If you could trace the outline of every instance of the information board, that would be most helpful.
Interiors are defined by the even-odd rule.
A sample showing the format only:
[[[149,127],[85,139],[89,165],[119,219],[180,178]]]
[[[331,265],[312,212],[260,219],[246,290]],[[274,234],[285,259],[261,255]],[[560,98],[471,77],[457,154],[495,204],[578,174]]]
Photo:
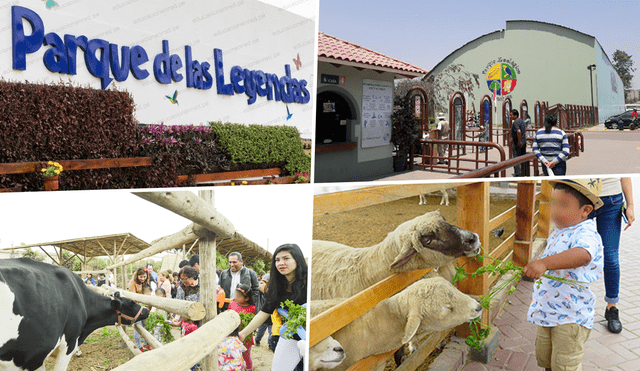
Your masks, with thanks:
[[[362,124],[362,148],[368,148],[382,146],[390,144],[391,128],[391,119],[393,100],[393,82],[371,80],[365,79],[363,82]]]

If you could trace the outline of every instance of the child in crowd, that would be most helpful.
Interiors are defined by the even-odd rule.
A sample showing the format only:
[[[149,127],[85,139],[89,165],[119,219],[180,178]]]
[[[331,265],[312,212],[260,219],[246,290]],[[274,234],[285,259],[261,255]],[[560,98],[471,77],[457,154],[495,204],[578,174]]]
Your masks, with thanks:
[[[603,205],[599,197],[602,184],[599,178],[551,181],[554,188],[551,199],[551,219],[555,224],[555,228],[547,240],[547,244],[541,259],[533,261],[523,268],[523,274],[538,281],[534,283],[532,303],[528,311],[528,321],[538,326],[536,346],[536,356],[538,365],[548,370],[581,370],[581,364],[584,352],[584,344],[588,338],[594,323],[594,310],[596,297],[587,284],[597,280],[603,273],[603,245],[594,220],[588,218],[589,214]],[[565,283],[559,281],[540,277],[545,273],[554,276],[584,282],[582,287]]]
[[[150,346],[141,336],[134,328],[134,341],[138,347],[142,352],[152,350]],[[143,284],[140,292],[144,295],[152,295],[151,287],[147,284]],[[143,327],[146,325],[144,320],[140,322]],[[152,310],[152,308],[150,305],[146,305],[147,309]]]
[[[236,329],[220,343],[218,353],[218,366],[220,371],[241,371],[245,370],[246,365],[244,357],[244,353],[247,349],[239,339],[238,336],[239,328]]]
[[[155,328],[153,334],[157,341],[161,342],[161,334],[162,324],[158,324]],[[158,297],[166,297],[166,291],[162,288],[157,288],[154,294]],[[152,312],[157,312],[161,314],[162,314],[163,318],[167,319],[168,317],[166,311],[159,309],[154,307],[151,311]]]
[[[181,334],[183,337],[193,332],[198,329],[198,326],[191,320],[187,318],[184,317],[180,318],[175,318],[169,321],[170,325],[174,327],[181,327]],[[198,364],[197,364],[190,368],[190,371],[195,371],[200,369]]]
[[[250,313],[255,314],[255,305],[251,288],[247,285],[239,283],[236,288],[234,300],[229,305],[229,309],[241,313]],[[254,343],[254,339],[248,340],[243,343],[247,350],[242,353],[246,364],[246,370],[253,370],[253,366],[251,356],[251,348]]]

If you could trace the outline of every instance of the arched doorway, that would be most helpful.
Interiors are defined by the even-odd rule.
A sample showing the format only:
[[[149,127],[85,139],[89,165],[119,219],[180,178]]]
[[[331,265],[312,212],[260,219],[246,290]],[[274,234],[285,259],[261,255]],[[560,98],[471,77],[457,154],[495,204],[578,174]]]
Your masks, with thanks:
[[[423,88],[418,86],[413,86],[407,93],[407,97],[409,97],[410,101],[413,106],[414,116],[415,118],[420,120],[421,124],[422,132],[429,132],[429,122],[428,118],[429,106],[428,96],[426,92]]]
[[[350,141],[351,133],[351,129],[350,120],[356,120],[356,115],[349,101],[339,93],[334,91],[325,91],[317,94],[316,119],[316,145],[345,142]]]
[[[454,140],[461,141],[465,140],[466,132],[466,101],[462,92],[456,91],[451,96],[449,104],[450,140]],[[462,153],[456,153],[455,155],[466,155],[466,146],[462,146]],[[451,148],[457,148],[452,146]]]
[[[524,99],[523,99],[520,104],[520,117],[525,123],[528,115],[528,104],[526,100]],[[533,135],[527,131],[526,136],[530,137]],[[526,128],[528,129],[532,128],[530,126]]]
[[[493,141],[493,116],[492,112],[493,106],[491,99],[488,95],[484,95],[481,100],[480,107],[480,123],[488,132],[489,136],[488,141],[491,142]]]
[[[503,133],[502,131],[503,139],[503,145],[507,145],[510,144],[509,139],[509,130],[511,127],[511,122],[510,113],[512,109],[512,104],[511,99],[507,97],[504,100],[502,107],[502,123]]]
[[[451,137],[452,140],[463,140],[465,133],[466,112],[465,110],[466,104],[464,95],[460,91],[456,91],[458,92],[453,93],[450,99],[449,110],[449,118]]]
[[[534,111],[535,124],[535,128],[538,129],[542,127],[543,125],[543,119],[542,114],[541,103],[538,101],[536,101],[534,107],[535,113]]]

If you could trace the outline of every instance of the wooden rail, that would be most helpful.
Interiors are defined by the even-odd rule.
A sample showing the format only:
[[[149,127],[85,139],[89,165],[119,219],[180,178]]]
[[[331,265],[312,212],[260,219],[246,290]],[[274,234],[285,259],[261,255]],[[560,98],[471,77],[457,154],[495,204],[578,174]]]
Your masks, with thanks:
[[[217,316],[215,319],[204,324],[196,331],[171,343],[162,346],[161,350],[156,350],[140,354],[124,364],[114,369],[114,371],[166,371],[183,370],[197,363],[206,355],[216,351],[220,342],[240,324],[240,316],[234,311],[226,311]]]
[[[397,273],[387,278],[346,300],[340,304],[320,314],[311,320],[309,347],[311,347],[342,328],[374,307],[381,301],[392,296],[413,283],[428,273],[432,269],[427,269],[401,273]]]
[[[177,179],[178,184],[183,184],[187,182],[190,177],[197,183],[213,182],[217,181],[238,179],[255,177],[276,176],[281,175],[282,170],[279,168],[271,168],[269,169],[260,169],[237,171],[223,172],[206,174],[182,175],[178,176]]]
[[[152,295],[145,295],[134,293],[124,290],[117,289],[104,285],[100,287],[92,286],[87,286],[91,289],[102,294],[118,292],[123,296],[140,303],[150,305],[164,310],[168,313],[174,313],[187,318],[197,321],[203,319],[205,315],[205,307],[199,302],[165,298]]]
[[[244,181],[248,184],[284,184],[295,183],[296,176],[282,176],[282,169],[278,168],[269,168],[267,169],[258,169],[201,174],[187,175],[179,175],[176,179],[178,185],[185,185],[190,179],[197,183],[208,183],[219,182],[214,185],[237,185],[242,184],[243,179],[252,178],[263,178]],[[64,171],[72,171],[85,170],[152,166],[153,164],[151,157],[134,157],[130,158],[96,159],[68,160],[55,160],[63,166]],[[41,161],[39,162],[0,163],[0,175],[39,173],[41,169],[46,167],[47,161]],[[0,192],[17,192],[21,191],[21,187],[17,186],[12,188],[0,189]]]
[[[56,161],[63,166],[64,171],[83,170],[114,168],[120,168],[146,166],[152,166],[152,161],[151,157],[134,157],[130,158],[98,159],[70,160],[62,160]],[[39,162],[9,163],[0,164],[0,174],[4,175],[13,174],[21,174],[38,172],[46,166],[47,161]]]
[[[476,182],[457,186],[457,200],[458,226],[477,233],[480,241],[489,256],[513,262],[522,267],[532,259],[531,247],[536,237],[546,239],[549,229],[551,185],[545,180],[540,183],[541,192],[536,192],[537,181],[518,181],[516,205],[495,217],[490,219],[490,182]],[[426,274],[430,270],[420,270],[391,276],[315,317],[310,322],[310,334],[309,345],[312,346],[339,330],[374,307],[378,303],[400,291]],[[413,371],[422,364],[424,360],[447,335],[450,330],[431,334],[418,348],[397,370],[406,371]],[[470,277],[458,283],[458,287],[462,292],[472,295],[487,295],[500,276],[483,275],[476,277]],[[375,203],[388,202],[386,194],[393,195],[405,194],[406,198],[413,196],[413,185],[405,186],[388,186],[391,188],[376,188],[374,201],[370,202],[358,201],[353,208],[363,207]],[[348,370],[373,370],[384,365],[394,351],[372,356],[354,363]],[[499,227],[514,218],[516,222],[516,231],[502,241],[499,245],[492,248],[489,244],[490,231]],[[328,197],[332,199],[331,204],[339,199],[348,200],[349,193],[355,193],[356,200],[367,194],[366,190],[359,189],[328,195],[317,196],[314,207],[321,207],[324,211],[332,208],[317,200]],[[464,264],[467,271],[472,272],[483,265],[491,263],[490,259],[485,259],[481,262],[468,258],[458,258],[458,265]],[[483,311],[483,323],[490,323],[496,314],[490,309]],[[467,336],[469,332],[468,324],[457,327],[455,332],[460,336]],[[534,206],[540,201],[538,211]],[[322,214],[314,210],[314,215]]]

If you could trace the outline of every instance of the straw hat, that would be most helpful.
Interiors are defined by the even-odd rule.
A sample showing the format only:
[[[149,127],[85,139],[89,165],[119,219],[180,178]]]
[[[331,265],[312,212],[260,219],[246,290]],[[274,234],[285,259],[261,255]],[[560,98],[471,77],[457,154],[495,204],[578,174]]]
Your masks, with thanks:
[[[553,186],[558,183],[562,183],[567,185],[573,188],[582,194],[590,200],[593,204],[595,210],[603,206],[603,202],[599,197],[602,187],[602,182],[600,178],[590,178],[586,179],[569,179],[548,181]]]
[[[441,120],[445,120],[445,114],[443,112],[439,112],[437,116],[438,119]]]

